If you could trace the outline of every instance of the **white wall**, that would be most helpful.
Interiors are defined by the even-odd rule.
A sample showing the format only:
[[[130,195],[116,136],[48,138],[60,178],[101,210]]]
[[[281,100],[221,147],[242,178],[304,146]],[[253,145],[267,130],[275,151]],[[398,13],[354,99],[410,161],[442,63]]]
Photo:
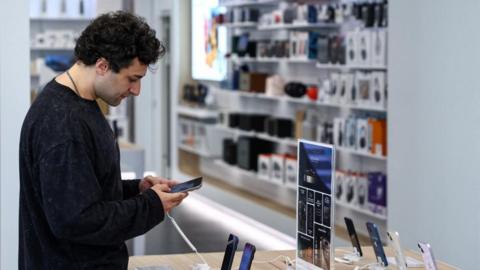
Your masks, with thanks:
[[[0,193],[0,265],[0,269],[17,269],[18,265],[18,217],[19,185],[18,160],[20,129],[30,101],[29,53],[29,20],[28,15],[29,9],[28,0],[20,0],[18,1],[0,1],[0,17],[2,21],[0,25],[0,182]]]
[[[478,167],[480,160],[480,70],[480,50],[479,17],[480,4],[478,0],[451,1],[425,0],[390,1],[389,72],[389,159],[388,163],[389,175],[389,228],[399,231],[404,245],[418,250],[415,245],[419,241],[426,241],[431,243],[438,259],[447,261],[463,269],[478,269],[478,258],[480,247],[480,185]]]

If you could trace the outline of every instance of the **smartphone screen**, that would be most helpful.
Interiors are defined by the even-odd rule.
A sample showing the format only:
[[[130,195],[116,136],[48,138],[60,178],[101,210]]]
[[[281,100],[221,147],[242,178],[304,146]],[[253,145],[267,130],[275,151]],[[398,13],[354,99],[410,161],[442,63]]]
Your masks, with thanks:
[[[388,262],[386,257],[385,254],[378,229],[378,227],[375,223],[367,222],[367,228],[373,247],[377,260],[377,262],[381,264],[383,266],[388,266]]]
[[[221,270],[230,270],[232,266],[233,261],[239,240],[237,236],[230,234],[228,240],[224,255],[223,261],[222,263]]]
[[[256,250],[255,246],[249,243],[246,243],[244,249],[240,265],[239,270],[250,270],[251,266],[254,256]]]
[[[194,190],[200,188],[202,184],[202,177],[198,177],[198,178],[193,179],[176,185],[172,187],[170,192],[172,193],[181,192],[185,192]]]
[[[360,257],[363,256],[360,243],[355,228],[353,221],[349,218],[348,217],[344,217],[345,222],[348,232],[354,250]]]

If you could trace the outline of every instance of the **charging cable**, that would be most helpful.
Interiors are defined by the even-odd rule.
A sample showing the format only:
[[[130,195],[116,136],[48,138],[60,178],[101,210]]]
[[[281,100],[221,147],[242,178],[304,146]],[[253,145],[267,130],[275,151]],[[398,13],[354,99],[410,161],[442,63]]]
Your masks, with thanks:
[[[195,247],[183,232],[182,230],[176,222],[173,217],[171,217],[169,213],[167,213],[167,217],[171,220],[172,223],[175,227],[178,232],[189,246],[200,258],[204,264],[208,266],[208,264],[201,254],[199,253]]]

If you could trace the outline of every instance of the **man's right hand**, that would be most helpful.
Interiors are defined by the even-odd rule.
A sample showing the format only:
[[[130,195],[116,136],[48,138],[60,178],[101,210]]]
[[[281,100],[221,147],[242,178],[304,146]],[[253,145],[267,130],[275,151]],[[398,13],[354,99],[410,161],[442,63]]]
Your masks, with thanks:
[[[155,191],[159,197],[162,203],[165,212],[167,213],[182,202],[184,198],[188,196],[188,192],[169,193],[170,189],[168,185],[164,184],[156,184],[151,187],[151,189]]]

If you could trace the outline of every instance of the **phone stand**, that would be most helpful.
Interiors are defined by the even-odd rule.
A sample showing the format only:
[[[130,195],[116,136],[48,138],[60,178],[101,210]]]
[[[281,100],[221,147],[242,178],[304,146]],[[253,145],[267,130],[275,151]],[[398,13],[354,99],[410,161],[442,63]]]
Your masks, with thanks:
[[[372,265],[367,269],[372,270],[384,270],[387,268],[378,264],[373,264],[375,265]]]
[[[349,253],[344,255],[343,254],[343,258],[352,262],[357,262],[362,258],[358,255],[360,254],[354,253]]]

